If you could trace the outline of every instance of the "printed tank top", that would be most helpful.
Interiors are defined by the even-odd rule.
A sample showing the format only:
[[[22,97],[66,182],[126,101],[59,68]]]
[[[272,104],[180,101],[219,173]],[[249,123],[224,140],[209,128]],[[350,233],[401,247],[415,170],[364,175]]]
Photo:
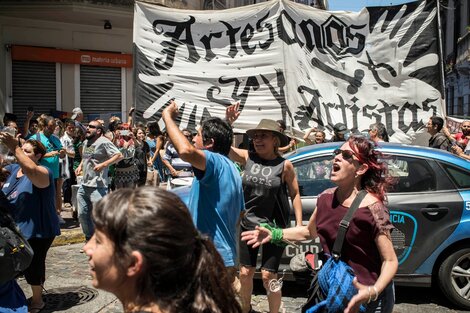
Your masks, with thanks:
[[[242,179],[245,203],[245,215],[241,222],[242,227],[246,229],[253,229],[261,223],[267,223],[274,224],[279,227],[284,228],[288,226],[290,208],[287,193],[287,187],[286,183],[282,182],[282,176],[285,159],[281,157],[271,160],[265,160],[260,158],[254,153],[250,153],[245,168]]]

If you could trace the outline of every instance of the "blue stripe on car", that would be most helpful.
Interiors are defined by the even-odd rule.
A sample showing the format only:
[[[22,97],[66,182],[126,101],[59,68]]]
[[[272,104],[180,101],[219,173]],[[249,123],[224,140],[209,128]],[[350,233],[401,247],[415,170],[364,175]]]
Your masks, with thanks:
[[[460,194],[463,200],[463,205],[462,216],[459,224],[452,234],[438,247],[435,250],[422,264],[419,268],[416,269],[415,273],[420,274],[432,274],[433,267],[436,261],[439,256],[446,248],[455,243],[461,240],[470,238],[470,191],[460,191]]]

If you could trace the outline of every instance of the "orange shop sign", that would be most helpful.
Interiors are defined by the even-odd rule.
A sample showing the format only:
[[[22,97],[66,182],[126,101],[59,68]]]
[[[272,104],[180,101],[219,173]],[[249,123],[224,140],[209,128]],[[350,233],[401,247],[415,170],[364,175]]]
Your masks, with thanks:
[[[131,54],[110,53],[89,51],[83,51],[59,49],[37,47],[14,45],[13,44],[11,52],[12,60],[47,62],[90,65],[95,66],[132,68],[133,64]]]

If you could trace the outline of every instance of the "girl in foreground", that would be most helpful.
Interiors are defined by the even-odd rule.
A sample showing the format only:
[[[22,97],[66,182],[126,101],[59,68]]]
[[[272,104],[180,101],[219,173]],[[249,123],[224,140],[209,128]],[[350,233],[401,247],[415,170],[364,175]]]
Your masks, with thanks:
[[[241,309],[236,299],[222,260],[209,238],[200,235],[194,226],[188,210],[176,195],[162,190],[156,191],[152,186],[133,189],[125,188],[106,196],[95,205],[93,212],[93,219],[96,227],[95,233],[84,249],[89,258],[93,286],[114,293],[122,303],[125,312],[156,312],[160,313],[201,312],[240,313]]]

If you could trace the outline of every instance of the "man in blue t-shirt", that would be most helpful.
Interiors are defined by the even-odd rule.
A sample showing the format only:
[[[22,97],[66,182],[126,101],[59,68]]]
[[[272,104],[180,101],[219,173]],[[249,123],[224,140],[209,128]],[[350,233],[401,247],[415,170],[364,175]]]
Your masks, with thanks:
[[[234,274],[234,268],[237,264],[237,234],[239,217],[244,208],[244,199],[240,175],[232,161],[228,157],[233,137],[233,131],[229,124],[219,118],[210,118],[205,120],[193,140],[195,147],[190,143],[179,129],[174,120],[178,114],[178,107],[173,100],[170,105],[164,110],[162,116],[165,123],[168,135],[177,151],[181,159],[192,164],[194,171],[195,179],[191,188],[188,206],[194,222],[199,231],[212,239],[217,250],[221,255],[227,268]]]

